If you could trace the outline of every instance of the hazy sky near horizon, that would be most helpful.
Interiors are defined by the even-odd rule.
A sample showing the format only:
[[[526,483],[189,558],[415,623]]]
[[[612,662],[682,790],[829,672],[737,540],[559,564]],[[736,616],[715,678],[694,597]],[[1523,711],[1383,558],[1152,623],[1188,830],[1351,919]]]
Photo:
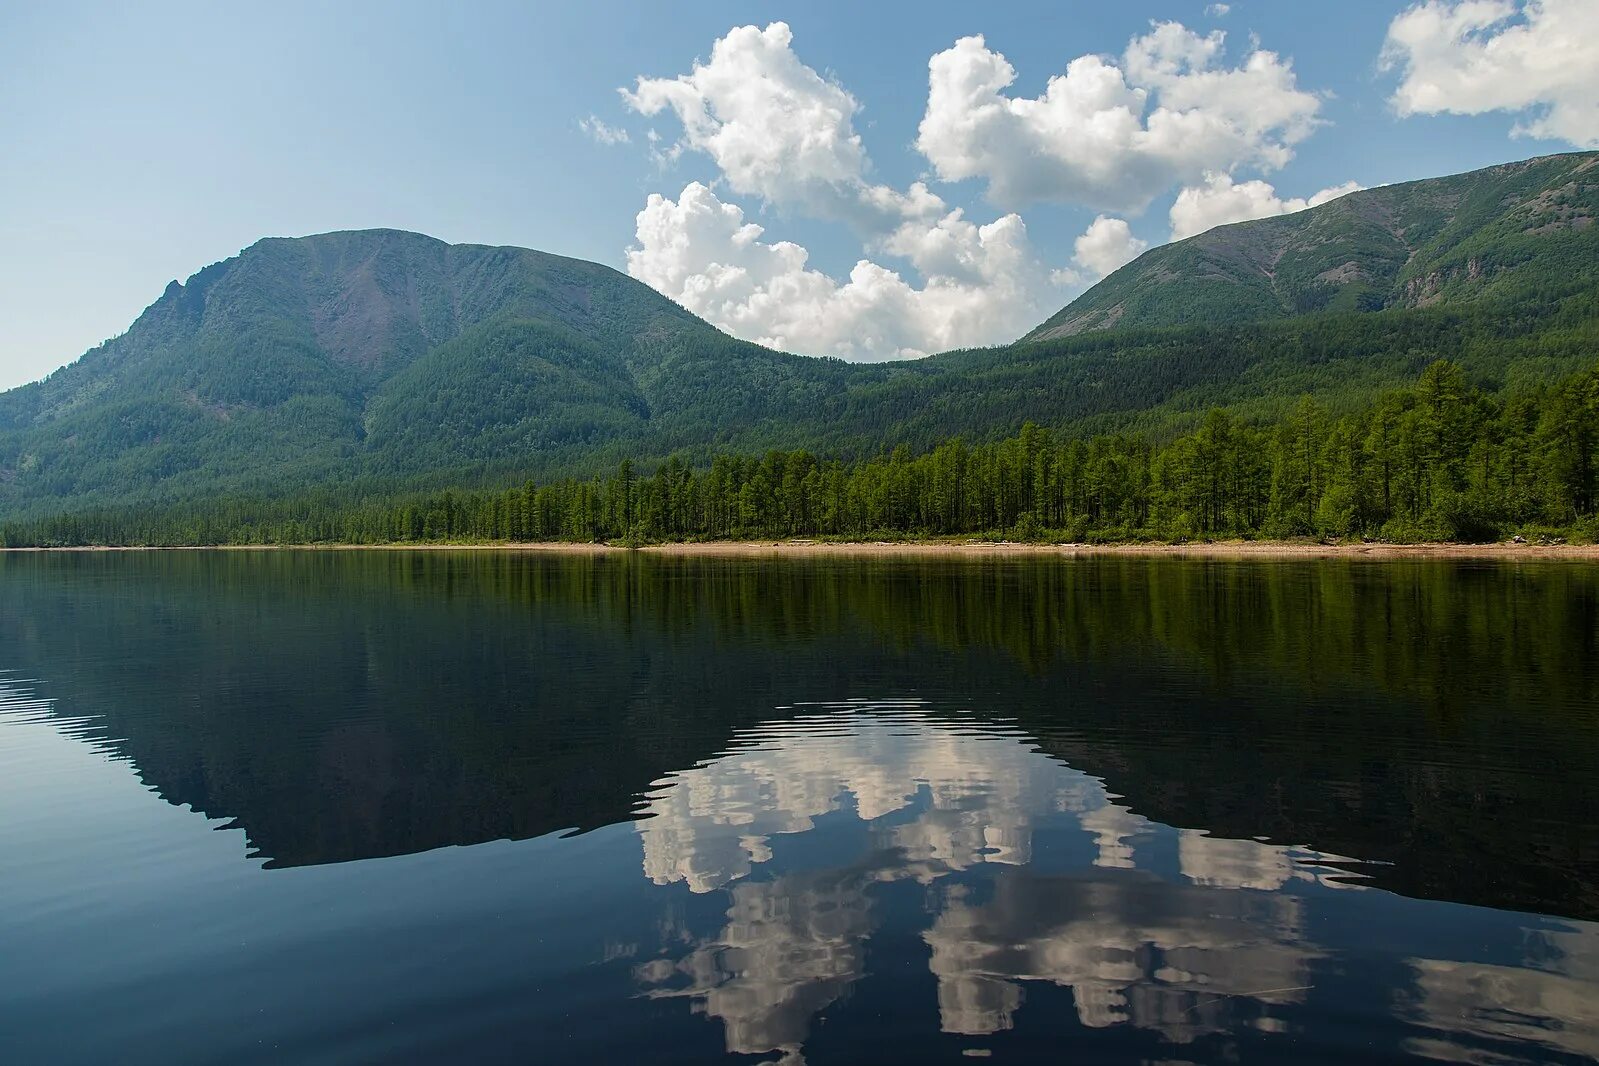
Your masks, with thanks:
[[[1594,0],[1352,0],[1341,5],[1247,2],[861,4],[726,2],[681,5],[356,2],[330,5],[10,3],[0,14],[0,389],[36,379],[124,329],[166,286],[265,237],[380,226],[422,231],[452,242],[515,244],[602,262],[630,272],[732,333],[795,351],[877,359],[1012,339],[1142,249],[1225,222],[1301,208],[1342,192],[1599,144],[1599,3]]]

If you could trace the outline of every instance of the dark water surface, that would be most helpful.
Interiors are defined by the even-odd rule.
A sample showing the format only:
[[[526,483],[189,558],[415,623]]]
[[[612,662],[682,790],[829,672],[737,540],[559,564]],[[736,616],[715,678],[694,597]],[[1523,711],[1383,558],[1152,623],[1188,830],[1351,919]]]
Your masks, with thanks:
[[[716,559],[480,553],[0,554],[0,1062],[17,1063],[709,1062],[1107,1062],[1590,1061],[1599,1051],[1599,567],[1580,563],[839,558]]]

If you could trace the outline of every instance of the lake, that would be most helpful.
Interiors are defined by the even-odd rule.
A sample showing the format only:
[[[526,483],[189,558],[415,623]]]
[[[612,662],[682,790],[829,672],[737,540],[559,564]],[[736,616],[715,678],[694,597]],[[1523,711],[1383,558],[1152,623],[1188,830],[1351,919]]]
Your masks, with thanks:
[[[718,558],[451,551],[0,554],[0,1060],[9,1063],[702,1063],[1592,1061],[1599,1048],[1599,565],[1573,562],[846,557]]]

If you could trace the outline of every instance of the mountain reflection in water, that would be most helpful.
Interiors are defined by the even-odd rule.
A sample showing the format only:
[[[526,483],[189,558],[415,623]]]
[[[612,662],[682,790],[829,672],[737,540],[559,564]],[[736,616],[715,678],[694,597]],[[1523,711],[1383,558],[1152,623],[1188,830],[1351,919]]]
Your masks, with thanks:
[[[0,1060],[35,1062],[473,1061],[478,1062],[958,1062],[975,1053],[1000,1061],[1217,1062],[1588,1062],[1599,1045],[1599,568],[1555,565],[1224,563],[1146,559],[690,559],[430,552],[0,556]]]

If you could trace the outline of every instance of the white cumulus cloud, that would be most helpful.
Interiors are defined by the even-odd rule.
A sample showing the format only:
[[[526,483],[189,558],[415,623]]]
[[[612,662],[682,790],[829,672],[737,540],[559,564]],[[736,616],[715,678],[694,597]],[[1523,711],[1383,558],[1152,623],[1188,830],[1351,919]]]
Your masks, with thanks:
[[[1036,201],[1067,201],[1120,210],[1138,210],[1171,185],[1198,180],[1209,171],[1229,172],[1246,165],[1274,170],[1292,158],[1292,147],[1316,128],[1321,98],[1298,87],[1292,65],[1273,52],[1256,48],[1236,67],[1223,61],[1225,33],[1200,34],[1169,21],[1130,41],[1120,62],[1093,54],[1074,58],[1036,99],[1005,95],[1018,74],[1002,54],[990,49],[982,36],[966,37],[930,59],[928,103],[916,144],[943,180],[985,179],[990,200],[1008,207]]]
[[[943,202],[919,182],[904,193],[866,179],[870,162],[852,120],[860,105],[849,92],[802,62],[793,50],[790,26],[778,21],[762,29],[754,26],[737,27],[715,42],[709,62],[695,62],[690,73],[668,78],[639,77],[634,88],[620,90],[626,104],[648,117],[670,109],[684,126],[681,146],[708,154],[720,169],[733,192],[851,222],[873,231],[891,228],[904,218],[934,218],[947,211]]]
[[[982,225],[918,182],[901,190],[872,180],[870,159],[854,122],[861,105],[847,90],[797,57],[788,25],[732,28],[687,74],[640,78],[621,94],[628,107],[646,116],[672,115],[683,133],[670,147],[652,128],[647,135],[652,156],[664,167],[686,151],[706,154],[721,172],[716,188],[694,181],[676,197],[653,194],[637,217],[636,240],[626,255],[629,273],[735,336],[791,351],[872,361],[1009,342],[1045,318],[1078,291],[1136,257],[1148,246],[1122,218],[1101,213],[1073,243],[1069,262],[1053,266],[1033,247],[1022,219],[1013,211]],[[1223,62],[1224,34],[1199,35],[1176,23],[1159,23],[1130,42],[1120,60],[1080,56],[1035,101],[1005,97],[1016,71],[978,37],[964,39],[930,60],[929,98],[917,145],[944,179],[985,176],[994,201],[1051,199],[1132,210],[1179,183],[1206,183],[1200,208],[1220,213],[1220,189],[1206,175],[1229,177],[1239,166],[1276,167],[1316,125],[1320,99],[1296,87],[1290,64],[1258,48],[1235,67]],[[786,209],[792,215],[844,220],[860,234],[863,254],[845,279],[812,268],[805,246],[771,238],[729,194]],[[1293,209],[1270,194],[1255,215]]]
[[[863,256],[843,281],[810,267],[808,250],[794,242],[764,240],[765,230],[703,183],[690,183],[676,199],[653,194],[637,218],[636,243],[628,252],[628,272],[735,336],[782,349],[863,360],[911,357],[948,349],[1010,342],[1052,312],[1074,292],[1143,249],[1122,219],[1099,218],[1078,243],[1072,266],[1053,270],[1033,248],[1021,217],[1010,213],[984,225],[970,220],[918,182],[903,191],[869,180],[870,161],[852,121],[860,106],[850,93],[799,60],[787,24],[734,28],[714,44],[710,58],[675,78],[642,78],[622,94],[628,105],[644,115],[674,114],[684,129],[675,149],[706,153],[717,165],[728,190],[804,214],[848,221],[862,234],[865,251],[905,261],[916,273],[911,276]]]
[[[1472,115],[1495,111],[1521,113],[1526,117],[1514,128],[1517,134],[1565,141],[1581,147],[1599,147],[1599,0],[1527,0],[1522,5],[1506,0],[1427,0],[1400,13],[1389,26],[1384,53],[1386,64],[1402,69],[1402,79],[1391,100],[1401,115],[1450,113]]]
[[[1262,180],[1235,182],[1225,173],[1211,173],[1203,184],[1182,189],[1170,210],[1172,240],[1180,240],[1226,224],[1298,212],[1327,202],[1363,188],[1353,181],[1324,189],[1306,198],[1280,198],[1272,185]]]
[[[1097,278],[1107,275],[1134,259],[1148,247],[1147,242],[1133,236],[1129,224],[1123,219],[1099,215],[1074,243],[1075,262]]]
[[[627,272],[737,337],[785,350],[868,361],[912,357],[945,350],[1010,342],[1055,310],[1078,287],[1120,264],[1142,247],[1120,219],[1098,218],[1077,245],[1077,270],[1053,271],[1034,253],[1023,221],[1012,213],[985,225],[974,224],[954,210],[931,224],[905,223],[883,242],[885,252],[907,258],[923,276],[920,288],[897,272],[868,259],[860,259],[843,282],[809,267],[807,249],[791,241],[763,241],[764,229],[701,183],[688,184],[676,200],[654,193],[637,217],[637,243],[627,253]]]

